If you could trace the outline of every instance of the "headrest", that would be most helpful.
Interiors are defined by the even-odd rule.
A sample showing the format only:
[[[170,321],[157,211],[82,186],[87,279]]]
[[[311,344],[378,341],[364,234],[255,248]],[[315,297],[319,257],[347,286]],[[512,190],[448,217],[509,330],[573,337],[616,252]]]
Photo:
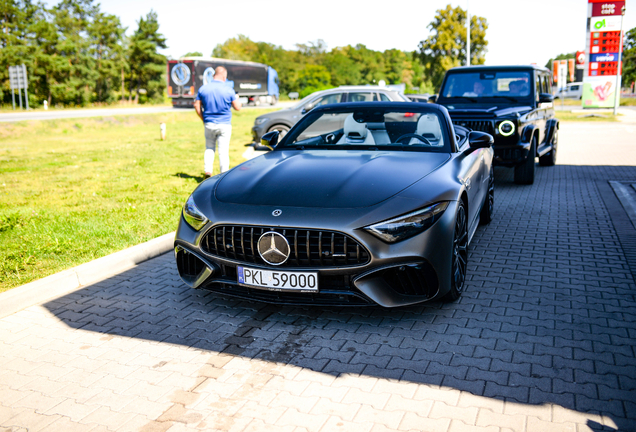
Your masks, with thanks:
[[[419,119],[417,125],[416,133],[420,135],[424,136],[424,134],[432,134],[436,139],[440,139],[442,135],[438,117],[434,114],[422,114]]]
[[[355,121],[352,113],[345,119],[343,127],[345,136],[350,136],[363,139],[367,137],[368,130],[365,123],[359,123]]]

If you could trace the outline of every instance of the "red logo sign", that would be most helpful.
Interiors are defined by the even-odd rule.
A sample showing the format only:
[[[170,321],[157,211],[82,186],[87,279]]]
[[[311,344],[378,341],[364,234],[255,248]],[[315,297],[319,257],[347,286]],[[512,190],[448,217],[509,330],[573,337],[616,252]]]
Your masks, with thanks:
[[[592,4],[592,17],[598,17],[614,15],[622,15],[625,5],[625,1],[619,1],[613,2],[601,2]]]
[[[576,54],[576,63],[580,65],[584,64],[585,62],[585,52],[583,51],[577,51]]]

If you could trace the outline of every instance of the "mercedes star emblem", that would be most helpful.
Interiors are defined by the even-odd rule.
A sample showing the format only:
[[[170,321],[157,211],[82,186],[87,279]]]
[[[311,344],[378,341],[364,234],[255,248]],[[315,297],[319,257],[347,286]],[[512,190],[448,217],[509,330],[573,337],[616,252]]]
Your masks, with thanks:
[[[288,242],[284,236],[274,231],[270,231],[263,234],[259,239],[257,245],[259,254],[266,263],[273,265],[280,265],[286,262],[290,253],[290,247]]]
[[[282,214],[282,210],[278,209],[277,209],[272,212],[272,214],[275,218],[276,217],[280,216]]]

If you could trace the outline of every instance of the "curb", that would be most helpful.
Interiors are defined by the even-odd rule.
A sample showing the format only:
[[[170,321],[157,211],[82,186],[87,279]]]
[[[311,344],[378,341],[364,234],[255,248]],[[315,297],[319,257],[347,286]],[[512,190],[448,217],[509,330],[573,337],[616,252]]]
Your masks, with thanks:
[[[171,250],[174,244],[175,231],[149,241],[123,250],[75,267],[15,288],[0,294],[0,318],[6,317],[31,306],[36,305],[72,292],[90,284],[106,279],[131,268],[143,262],[163,254]]]

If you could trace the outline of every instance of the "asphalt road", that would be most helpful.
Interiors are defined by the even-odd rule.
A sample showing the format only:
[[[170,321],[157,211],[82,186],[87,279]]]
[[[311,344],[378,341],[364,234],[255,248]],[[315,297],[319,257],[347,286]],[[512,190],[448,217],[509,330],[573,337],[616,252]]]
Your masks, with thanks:
[[[557,167],[538,167],[535,185],[514,185],[511,170],[496,168],[496,209],[492,224],[478,229],[470,246],[468,278],[464,295],[454,304],[435,303],[401,309],[274,306],[222,297],[187,288],[179,279],[171,252],[59,298],[0,319],[0,431],[253,431],[328,432],[335,431],[636,432],[636,229],[612,191],[609,180],[630,184],[636,180],[635,117],[617,123],[572,122],[561,125]]]
[[[0,113],[0,122],[16,122],[21,121],[46,120],[72,118],[80,118],[110,116],[124,115],[151,114],[165,112],[182,112],[188,110],[181,108],[175,108],[168,106],[151,106],[147,107],[141,106],[140,107],[126,108],[83,109],[53,110],[44,111],[40,110],[34,111],[18,111],[10,113]],[[248,105],[242,106],[246,109],[284,108],[292,105],[297,102],[279,102],[275,106],[265,105],[256,106]]]

